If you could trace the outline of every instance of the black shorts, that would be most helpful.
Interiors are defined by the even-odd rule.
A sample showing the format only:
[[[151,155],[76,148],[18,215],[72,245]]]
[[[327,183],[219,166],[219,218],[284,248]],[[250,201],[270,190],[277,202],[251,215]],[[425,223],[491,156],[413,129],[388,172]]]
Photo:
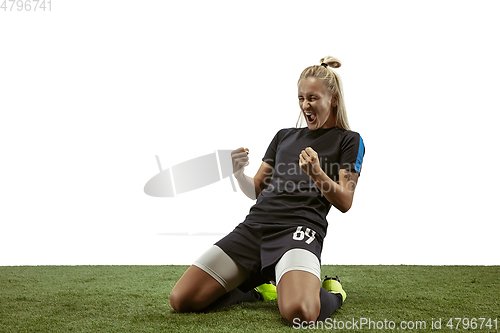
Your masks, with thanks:
[[[244,267],[248,272],[249,278],[242,284],[238,288],[243,291],[247,291],[261,284],[271,281],[276,281],[275,272],[275,266],[284,253],[291,249],[301,248],[309,251],[315,254],[320,262],[323,240],[319,234],[310,228],[299,224],[294,225],[275,223],[271,224],[245,221],[246,222],[240,223],[232,232],[214,244],[218,246],[236,262]]]

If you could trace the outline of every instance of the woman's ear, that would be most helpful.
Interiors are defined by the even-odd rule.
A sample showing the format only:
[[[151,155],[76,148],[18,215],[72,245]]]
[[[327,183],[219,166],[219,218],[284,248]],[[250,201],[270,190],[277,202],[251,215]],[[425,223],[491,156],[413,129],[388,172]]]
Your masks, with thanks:
[[[336,107],[338,103],[338,99],[334,96],[332,96],[331,103],[332,107]]]

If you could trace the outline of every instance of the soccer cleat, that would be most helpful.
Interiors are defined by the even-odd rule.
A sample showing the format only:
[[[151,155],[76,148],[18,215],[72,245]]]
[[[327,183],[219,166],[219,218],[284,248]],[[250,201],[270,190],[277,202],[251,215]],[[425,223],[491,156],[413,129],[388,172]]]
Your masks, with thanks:
[[[277,299],[277,292],[276,287],[271,281],[270,283],[266,283],[254,288],[262,297],[263,301],[269,301]]]
[[[346,292],[343,290],[340,279],[339,280],[338,276],[332,277],[325,276],[325,278],[322,283],[322,287],[328,291],[330,293],[337,294],[341,294],[342,298],[343,303],[344,302],[346,298]]]

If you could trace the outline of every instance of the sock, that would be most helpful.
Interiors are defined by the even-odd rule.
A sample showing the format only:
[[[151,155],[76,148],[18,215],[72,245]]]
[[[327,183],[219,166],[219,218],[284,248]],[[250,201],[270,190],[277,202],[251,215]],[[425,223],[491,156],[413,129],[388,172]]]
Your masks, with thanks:
[[[222,308],[223,307],[236,304],[243,302],[253,302],[262,301],[262,296],[258,292],[253,289],[247,292],[244,292],[237,288],[225,294],[208,306],[199,312],[207,312]]]
[[[322,288],[320,290],[320,299],[321,307],[319,316],[317,321],[323,321],[331,316],[335,311],[341,307],[342,303],[342,296],[339,294],[335,294],[329,293],[326,289]]]

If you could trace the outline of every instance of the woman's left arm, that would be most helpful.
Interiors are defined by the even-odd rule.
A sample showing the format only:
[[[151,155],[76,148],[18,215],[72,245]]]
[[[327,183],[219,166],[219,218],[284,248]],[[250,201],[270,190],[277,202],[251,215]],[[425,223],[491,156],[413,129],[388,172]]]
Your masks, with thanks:
[[[347,212],[350,208],[352,204],[354,193],[358,180],[359,174],[355,172],[351,172],[345,169],[339,170],[339,183],[334,182],[321,168],[317,153],[312,148],[308,147],[302,151],[299,157],[299,164],[302,170],[307,173],[328,201],[339,210],[343,213]]]

